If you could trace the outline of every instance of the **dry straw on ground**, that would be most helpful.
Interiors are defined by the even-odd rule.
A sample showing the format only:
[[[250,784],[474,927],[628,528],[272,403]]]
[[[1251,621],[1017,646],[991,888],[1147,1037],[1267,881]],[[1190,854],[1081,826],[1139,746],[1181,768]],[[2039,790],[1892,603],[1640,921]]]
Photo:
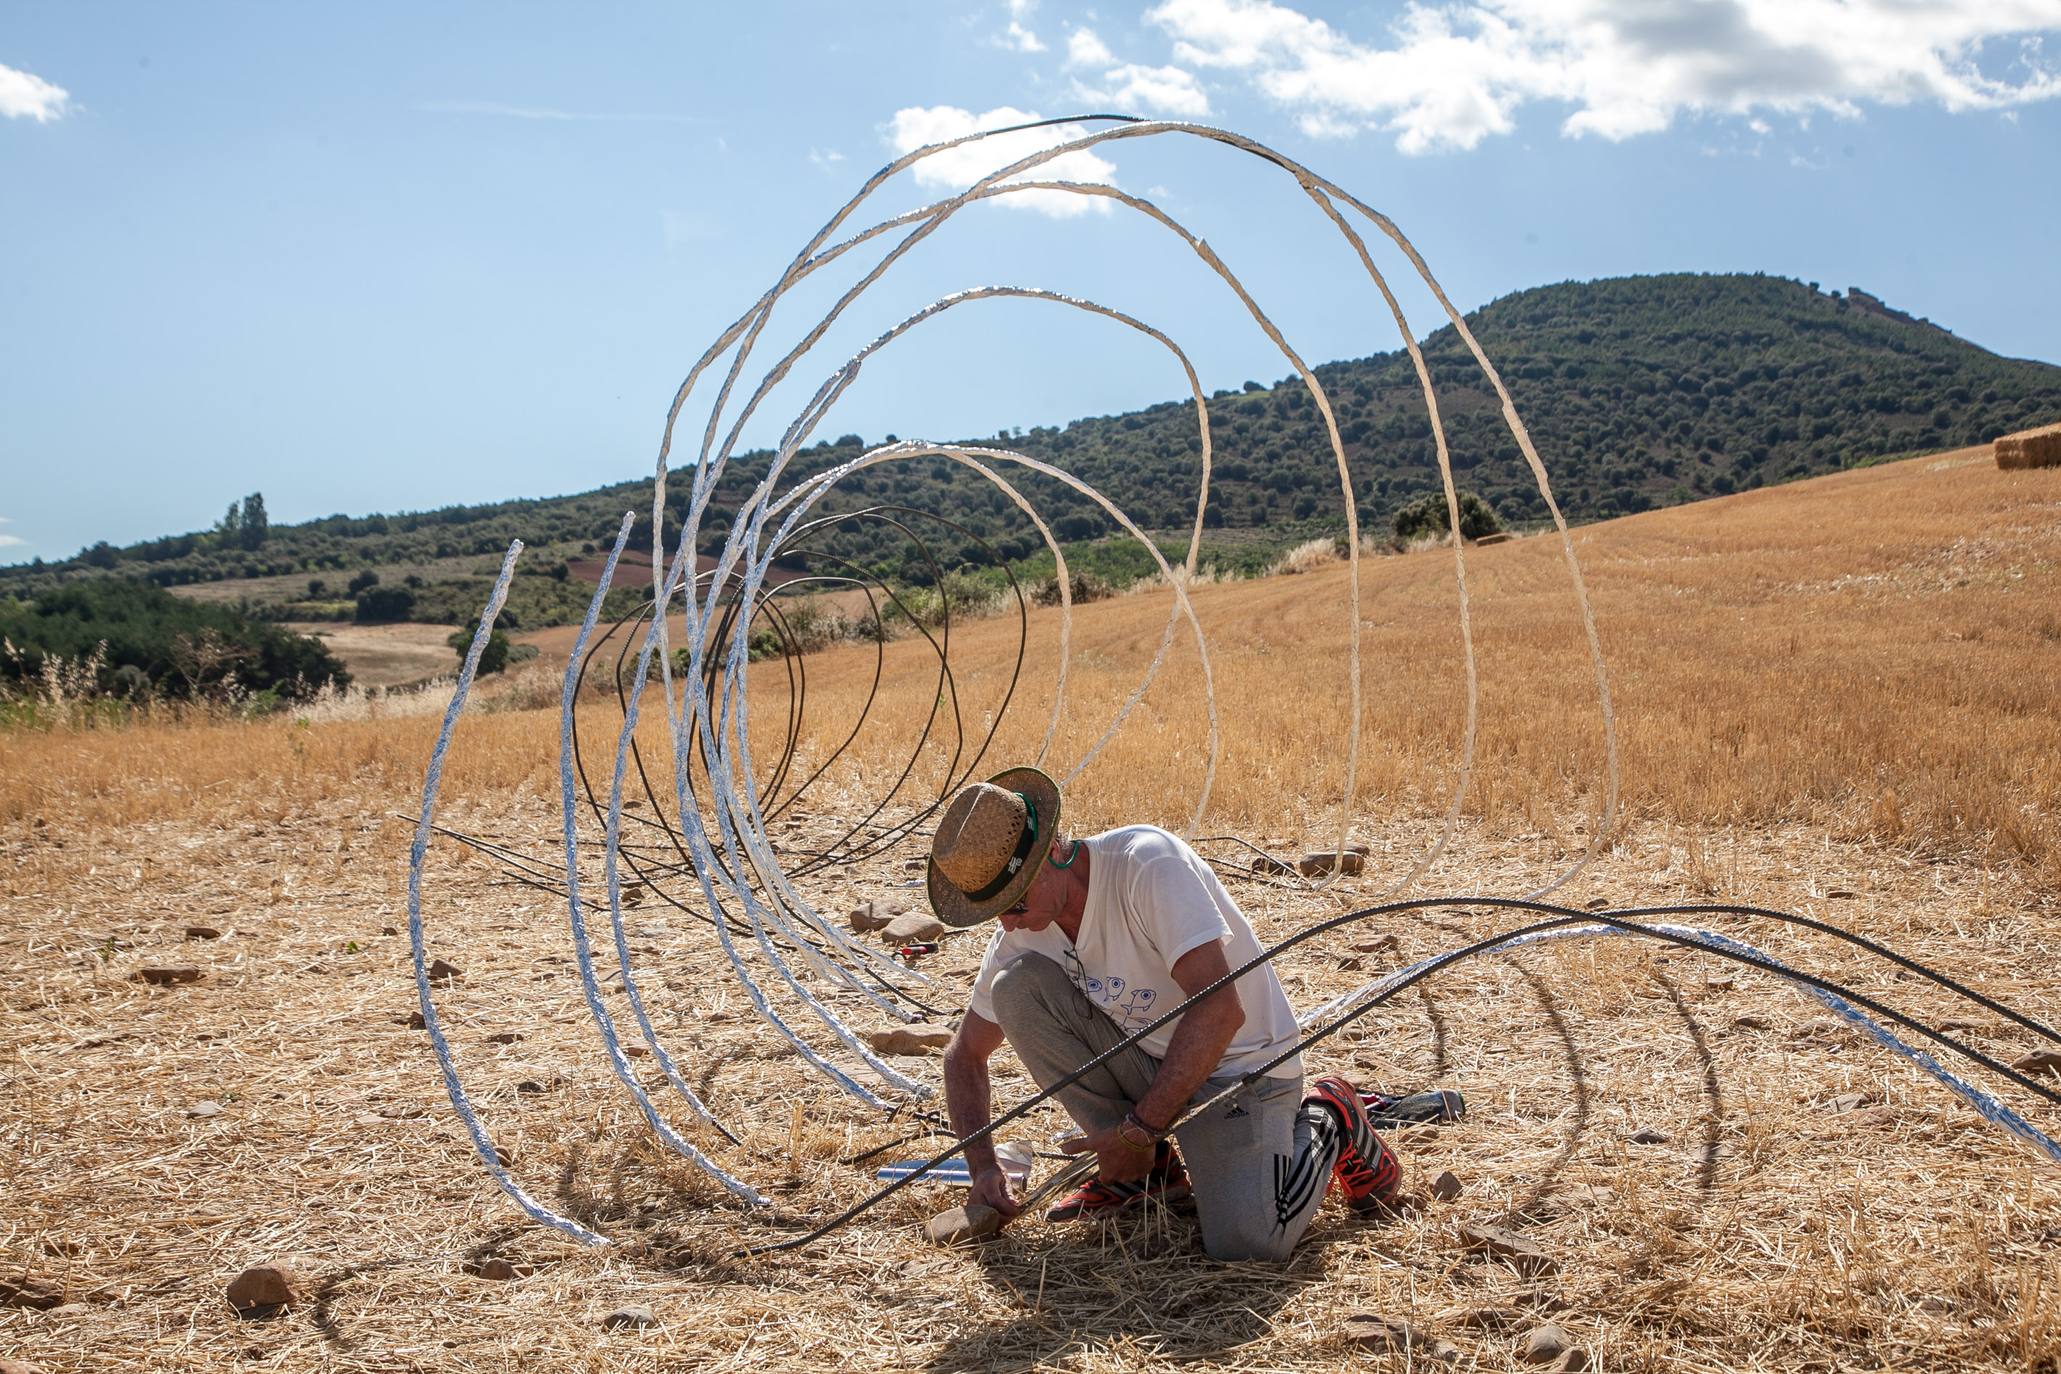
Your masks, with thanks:
[[[530,1187],[621,1241],[584,1252],[524,1224],[472,1163],[410,1014],[414,1002],[398,897],[407,822],[435,721],[407,718],[10,735],[0,804],[0,1027],[13,1051],[0,1070],[0,1278],[36,1277],[67,1301],[46,1311],[0,1305],[0,1349],[53,1370],[882,1368],[932,1370],[1398,1367],[1422,1357],[1354,1347],[1342,1318],[1369,1311],[1451,1343],[1468,1366],[1518,1368],[1525,1333],[1551,1319],[1606,1369],[2061,1369],[2061,1173],[1783,987],[1700,956],[1623,943],[1554,947],[1460,967],[1321,1048],[1312,1061],[1387,1086],[1459,1085],[1474,1109],[1465,1124],[1401,1136],[1412,1192],[1451,1170],[1460,1195],[1374,1226],[1328,1208],[1288,1267],[1214,1265],[1196,1254],[1190,1218],[1155,1214],[1099,1231],[1018,1224],[988,1248],[950,1253],[922,1245],[915,1225],[953,1195],[920,1187],[803,1254],[748,1264],[725,1254],[860,1197],[870,1172],[838,1161],[911,1133],[857,1109],[775,1047],[721,977],[706,927],[648,899],[629,913],[640,972],[669,1043],[751,1152],[687,1131],[774,1194],[773,1216],[749,1217],[659,1150],[605,1070],[572,975],[560,905],[455,844],[436,845],[429,868],[430,947],[463,971],[438,997],[481,1110]],[[2051,1022],[2059,1013],[2054,834],[2061,489],[2051,473],[1999,473],[1978,454],[1886,468],[1579,531],[1619,688],[1631,816],[1570,902],[1728,897],[1795,909],[1872,934]],[[1597,745],[1574,626],[1541,541],[1515,541],[1474,558],[1486,674],[1481,796],[1436,887],[1514,894],[1580,850]],[[1316,573],[1198,590],[1230,734],[1212,825],[1291,852],[1330,841],[1341,673]],[[1369,564],[1370,782],[1353,827],[1371,862],[1337,899],[1234,879],[1263,936],[1276,938],[1391,880],[1433,841],[1458,727],[1446,552]],[[466,721],[448,782],[450,824],[547,854],[555,809],[551,714],[509,709]],[[1147,697],[1139,721],[1074,788],[1081,823],[1181,816],[1200,768],[1192,655]],[[1297,950],[1281,971],[1298,1007],[1504,923],[1445,910]],[[1157,639],[1156,602],[1124,597],[1080,612],[1074,713],[1059,752],[1091,740]],[[1727,929],[2015,1058],[2025,1034],[1813,936],[1744,923]],[[890,702],[855,765],[774,837],[791,854],[818,843],[909,738],[895,717],[937,688],[902,644]],[[241,1268],[288,1255],[311,1277],[307,1300],[268,1320],[236,1317],[222,1293]],[[830,910],[911,892],[900,855],[809,879],[804,890]],[[1555,1261],[1540,1275],[1466,1252],[1460,1222],[1517,1224]],[[810,660],[818,736],[836,738],[854,663],[857,649]],[[979,935],[950,935],[934,963],[950,1007],[979,956]],[[1001,624],[955,630],[955,663],[980,663]],[[970,718],[999,696],[999,667],[960,680]],[[134,981],[142,967],[180,963],[204,976],[169,988]],[[998,763],[1042,731],[1036,710],[1006,728]],[[2051,1132],[2057,1114],[2008,1088],[2001,1095]],[[628,1303],[651,1308],[651,1328],[604,1325]],[[1014,1135],[1042,1145],[1061,1123],[1048,1112]],[[1005,1071],[998,1102],[1027,1091]]]

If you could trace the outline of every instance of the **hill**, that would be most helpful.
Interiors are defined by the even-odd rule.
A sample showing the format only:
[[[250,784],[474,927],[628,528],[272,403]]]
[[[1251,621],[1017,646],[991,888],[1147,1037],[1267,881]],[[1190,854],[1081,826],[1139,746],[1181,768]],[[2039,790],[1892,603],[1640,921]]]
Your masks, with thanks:
[[[1998,357],[1856,289],[1843,293],[1764,276],[1672,274],[1545,286],[1503,297],[1469,316],[1470,325],[1508,383],[1572,520],[1590,521],[1859,466],[1900,454],[1975,443],[2061,415],[2061,366]],[[271,526],[259,543],[221,531],[178,535],[118,549],[100,544],[65,563],[0,569],[0,593],[24,594],[78,576],[112,572],[257,603],[285,619],[340,619],[359,614],[356,589],[337,576],[371,568],[407,593],[386,596],[372,618],[463,622],[483,598],[494,559],[517,536],[533,548],[509,605],[519,628],[575,620],[586,599],[579,573],[626,509],[649,508],[648,479],[565,497]],[[1215,448],[1208,558],[1248,569],[1288,543],[1341,526],[1335,473],[1317,413],[1303,388],[1295,381],[1218,392],[1209,405]],[[862,520],[823,531],[798,565],[832,572],[854,566],[920,585],[933,580],[930,556],[944,566],[1030,558],[1041,547],[1032,528],[999,494],[942,459],[884,465],[850,477],[820,509],[841,514],[886,504],[951,514],[963,527],[927,526],[928,556],[891,525]],[[1191,403],[1183,401],[1004,436],[998,441],[1066,468],[1101,489],[1145,527],[1182,539],[1193,516],[1200,447]],[[1407,356],[1399,351],[1318,367],[1341,426],[1365,528],[1382,529],[1398,507],[1437,487],[1431,433]],[[1547,513],[1473,361],[1449,326],[1424,341],[1459,479],[1513,522],[1541,521]],[[1115,528],[1084,496],[1032,476],[1022,483],[1065,541],[1095,541]],[[797,477],[847,460],[865,447],[860,435],[843,435],[799,454]],[[717,496],[731,507],[764,470],[764,453],[733,463]],[[685,511],[685,481],[669,495],[674,511]]]
[[[1086,1233],[1025,1218],[979,1249],[933,1249],[916,1228],[961,1192],[924,1184],[777,1264],[736,1260],[739,1244],[790,1236],[866,1196],[882,1163],[941,1150],[907,1114],[884,1118],[810,1076],[728,979],[700,894],[640,795],[626,846],[651,882],[624,890],[625,931],[658,1037],[740,1146],[699,1125],[646,1057],[632,1063],[674,1128],[776,1201],[746,1210],[655,1144],[613,1074],[568,955],[565,894],[536,888],[564,848],[555,795],[558,718],[543,663],[545,709],[480,710],[459,726],[437,818],[493,849],[434,839],[424,875],[425,953],[459,966],[430,990],[481,1120],[528,1192],[617,1242],[592,1250],[526,1224],[484,1174],[429,1056],[396,889],[437,714],[19,732],[0,776],[0,856],[23,975],[0,990],[0,1030],[20,1066],[8,1105],[20,1166],[0,1194],[9,1278],[49,1310],[0,1309],[10,1353],[61,1370],[169,1349],[189,1368],[272,1367],[390,1367],[396,1351],[453,1373],[528,1368],[553,1349],[594,1368],[884,1367],[956,1374],[990,1370],[1399,1369],[1433,1341],[1452,1343],[1456,1368],[1525,1369],[1526,1334],[1550,1318],[1603,1370],[1883,1367],[1975,1374],[2045,1374],[2061,1362],[2061,1174],[1926,1076],[1770,974],[1629,940],[1541,945],[1455,965],[1310,1050],[1309,1066],[1386,1090],[1456,1086],[1471,1106],[1466,1123],[1395,1133],[1414,1209],[1371,1223],[1330,1202],[1288,1267],[1203,1261],[1190,1216],[1154,1207]],[[1718,900],[1796,911],[1877,940],[2033,1016],[2061,1003],[2061,718],[2051,708],[2061,624],[2061,470],[2001,471],[1979,450],[1890,464],[1596,524],[1580,540],[1619,704],[1626,804],[1596,863],[1554,897],[1572,908]],[[1485,710],[1475,789],[1456,839],[1418,892],[1519,895],[1580,855],[1601,749],[1555,538],[1469,550]],[[1452,787],[1462,712],[1450,551],[1428,550],[1363,565],[1371,696],[1354,839],[1369,846],[1367,872],[1321,894],[1253,873],[1247,850],[1213,844],[1224,881],[1268,943],[1377,898],[1432,846]],[[1206,829],[1292,854],[1335,841],[1341,778],[1343,570],[1197,588],[1228,742]],[[834,921],[865,900],[920,900],[922,831],[869,860],[810,867],[933,741],[880,825],[935,796],[952,750],[928,646],[894,642],[863,734],[769,837],[797,892]],[[1108,750],[1068,787],[1067,827],[1186,819],[1202,774],[1193,650],[1178,654]],[[1733,916],[1691,916],[2011,1062],[2041,1045],[2028,1029],[1813,932]],[[1452,901],[1317,936],[1278,964],[1297,1011],[1524,920]],[[1168,598],[1140,593],[1082,607],[1053,769],[1063,772],[1101,732],[1153,653]],[[874,692],[876,654],[849,646],[810,657],[803,724],[813,768]],[[954,698],[976,735],[1011,678],[1013,616],[953,632]],[[1022,684],[988,764],[1034,755],[1055,686],[1056,611],[1037,609]],[[277,1256],[305,1257],[308,1308],[253,1322],[220,1300],[238,1270]],[[963,1002],[987,932],[964,930],[923,960],[938,1029]],[[792,686],[780,663],[754,672],[754,750],[768,770]],[[1530,1272],[1466,1250],[1458,1223],[1519,1228],[1548,1261]],[[742,938],[740,952],[810,1046],[863,1074]],[[1348,1313],[1405,1321],[1424,1343],[1388,1356],[1354,1343]],[[587,767],[603,777],[620,715],[604,694],[583,707]],[[2050,1135],[2054,1105],[1931,1050]],[[669,800],[663,713],[646,707],[643,757]],[[1003,1053],[992,1105],[1014,1108],[1034,1087]],[[1006,1130],[1040,1149],[1066,1124],[1049,1107]],[[587,900],[600,899],[599,823],[580,829]],[[895,1024],[851,993],[823,992],[862,1028]],[[605,909],[594,912],[598,978],[618,981]],[[609,1330],[606,1314],[634,1298],[658,1325]],[[603,988],[626,1043],[636,1035],[621,991]],[[934,1085],[940,1061],[908,1056],[897,1067]],[[144,968],[187,970],[169,987],[135,982]]]

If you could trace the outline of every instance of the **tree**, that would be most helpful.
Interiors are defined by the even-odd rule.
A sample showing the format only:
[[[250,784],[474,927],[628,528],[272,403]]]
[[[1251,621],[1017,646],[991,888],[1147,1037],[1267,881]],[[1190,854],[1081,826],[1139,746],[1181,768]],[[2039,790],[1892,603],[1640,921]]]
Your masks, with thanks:
[[[510,657],[511,645],[506,635],[497,625],[491,632],[487,643],[483,648],[477,671],[479,675],[503,672]],[[478,630],[479,622],[475,618],[465,627],[449,636],[447,641],[456,651],[461,667]]]
[[[1451,527],[1444,493],[1430,493],[1419,497],[1398,509],[1394,517],[1393,526],[1397,537],[1407,542],[1426,535],[1445,535]],[[1473,491],[1462,490],[1457,493],[1461,536],[1474,541],[1502,529],[1502,522],[1492,507]]]
[[[269,518],[266,511],[262,493],[254,492],[243,499],[237,533],[239,546],[246,549],[257,549],[265,543],[269,536]]]
[[[402,622],[410,619],[415,605],[415,593],[404,587],[386,587],[372,586],[358,594],[355,607],[355,621],[360,624],[369,624]]]

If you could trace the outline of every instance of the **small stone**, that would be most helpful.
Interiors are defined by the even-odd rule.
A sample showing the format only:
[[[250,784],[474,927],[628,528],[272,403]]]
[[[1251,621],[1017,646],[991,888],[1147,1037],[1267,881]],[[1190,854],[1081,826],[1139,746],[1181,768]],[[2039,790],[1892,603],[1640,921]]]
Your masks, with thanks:
[[[1464,1314],[1458,1319],[1460,1324],[1474,1330],[1500,1330],[1515,1323],[1517,1315],[1509,1309],[1491,1306],[1472,1310]]]
[[[912,912],[893,917],[885,926],[883,932],[887,942],[894,944],[935,940],[943,934],[945,928],[942,922],[928,913]]]
[[[971,1203],[964,1206],[952,1208],[938,1214],[925,1223],[924,1234],[931,1243],[943,1246],[963,1244],[989,1237],[1000,1229],[1002,1219],[1000,1213],[984,1204]]]
[[[503,1045],[510,1045],[518,1042],[524,1038],[520,1032],[505,1031],[492,1034],[486,1037],[488,1043]]]
[[[213,1100],[201,1100],[186,1109],[186,1115],[191,1118],[203,1119],[210,1118],[220,1115],[223,1109],[219,1103]]]
[[[64,1294],[60,1285],[23,1273],[18,1275],[0,1276],[0,1307],[17,1307],[51,1311],[64,1303]]]
[[[295,1266],[287,1261],[272,1261],[245,1269],[226,1288],[226,1298],[239,1313],[248,1315],[266,1312],[290,1305],[299,1300],[306,1291],[305,1281]]]
[[[1459,1228],[1459,1242],[1478,1255],[1491,1255],[1496,1259],[1506,1259],[1522,1274],[1549,1273],[1555,1268],[1554,1261],[1537,1242],[1501,1226],[1487,1226],[1478,1222],[1463,1222]]]
[[[525,1079],[516,1084],[516,1093],[526,1095],[535,1095],[542,1094],[548,1091],[547,1085],[540,1081],[532,1079]]]
[[[1553,1323],[1547,1323],[1528,1332],[1521,1343],[1519,1353],[1524,1362],[1535,1364],[1550,1364],[1560,1359],[1573,1345],[1573,1339],[1565,1329]]]
[[[854,908],[848,918],[850,927],[855,933],[866,934],[885,928],[893,919],[892,915],[882,910],[879,904],[873,901],[865,901]]]
[[[1362,854],[1348,850],[1342,853],[1326,852],[1314,852],[1305,854],[1296,865],[1298,871],[1305,877],[1313,877],[1337,871],[1349,876],[1357,876],[1364,872],[1366,857]]]
[[[1292,866],[1263,854],[1254,858],[1249,865],[1250,871],[1265,875],[1286,875],[1294,871]]]
[[[1615,1203],[1617,1194],[1615,1190],[1607,1186],[1592,1184],[1579,1184],[1570,1189],[1569,1195],[1572,1200],[1586,1203],[1597,1208],[1605,1208]]]
[[[1566,1350],[1549,1368],[1557,1374],[1572,1374],[1576,1371],[1584,1371],[1589,1368],[1590,1360],[1587,1351],[1577,1345]]]
[[[221,938],[223,932],[219,928],[203,925],[190,925],[184,928],[184,938],[189,941],[208,941]]]
[[[1375,1314],[1361,1313],[1349,1316],[1342,1322],[1342,1330],[1347,1339],[1364,1350],[1406,1353],[1443,1361],[1458,1359],[1459,1352],[1456,1347],[1406,1323]]]
[[[1858,894],[1854,890],[1840,889],[1829,890],[1825,895],[1827,899],[1838,900],[1850,900],[1856,898]]]
[[[1983,1031],[1983,1027],[1977,1022],[1961,1019],[1950,1019],[1939,1023],[1938,1029],[1944,1033],[1979,1033]]]
[[[912,1027],[896,1027],[891,1029],[868,1032],[867,1039],[872,1048],[879,1053],[902,1055],[927,1055],[935,1051],[941,1051],[950,1044],[953,1032],[948,1029]]]
[[[515,1158],[513,1151],[508,1146],[495,1145],[493,1150],[497,1163],[504,1169],[512,1166]]]
[[[2019,1072],[2029,1074],[2061,1074],[2061,1053],[2047,1050],[2042,1050],[2029,1053],[2014,1061],[2012,1067]]]
[[[382,936],[396,936],[399,932],[397,927],[390,925],[384,925],[381,930]]]
[[[621,906],[634,907],[641,905],[645,897],[646,889],[644,884],[632,882],[623,884],[620,891]]]
[[[639,1058],[648,1057],[651,1052],[646,1046],[631,1044],[623,1045],[624,1054],[630,1058]]]
[[[464,1272],[471,1276],[493,1281],[509,1281],[530,1276],[536,1272],[537,1266],[529,1264],[516,1264],[499,1257],[492,1257],[480,1261],[470,1262],[463,1266]]]
[[[1430,1189],[1431,1195],[1441,1201],[1451,1201],[1459,1197],[1463,1189],[1460,1179],[1450,1171],[1443,1171],[1431,1182]]]
[[[1353,952],[1359,954],[1376,954],[1394,952],[1399,948],[1398,938],[1392,934],[1384,934],[1355,942],[1351,947]]]
[[[1770,1023],[1763,1017],[1749,1014],[1739,1016],[1733,1020],[1732,1025],[1734,1029],[1753,1031],[1766,1029]]]
[[[613,1330],[628,1329],[641,1330],[656,1325],[656,1319],[650,1308],[644,1305],[631,1305],[615,1310],[604,1317],[602,1324],[605,1329]]]
[[[1738,982],[1736,974],[1728,972],[1707,978],[1705,984],[1706,988],[1714,990],[1724,990],[1734,988]]]
[[[439,957],[431,962],[428,971],[428,977],[432,982],[452,980],[463,976],[462,970]]]
[[[1952,1312],[1953,1306],[1949,1299],[1936,1295],[1928,1295],[1917,1302],[1916,1306],[1919,1310],[1931,1315],[1945,1315]]]
[[[418,1009],[412,1012],[400,1023],[411,1029],[419,1030],[426,1029],[426,1022],[423,1012]]]
[[[132,977],[132,981],[139,981],[156,986],[168,986],[195,983],[205,976],[199,968],[191,966],[152,966],[139,969]]]
[[[1555,1261],[1538,1245],[1527,1237],[1509,1229],[1478,1223],[1463,1223],[1458,1228],[1459,1239],[1467,1250],[1507,1260],[1521,1273],[1530,1275],[1552,1271],[1556,1266]]]
[[[1629,1143],[1643,1145],[1654,1145],[1670,1143],[1671,1135],[1652,1127],[1642,1127],[1629,1134],[1626,1138]]]
[[[1836,1095],[1824,1103],[1824,1109],[1829,1113],[1838,1114],[1854,1111],[1867,1104],[1867,1097],[1861,1093],[1855,1092]]]

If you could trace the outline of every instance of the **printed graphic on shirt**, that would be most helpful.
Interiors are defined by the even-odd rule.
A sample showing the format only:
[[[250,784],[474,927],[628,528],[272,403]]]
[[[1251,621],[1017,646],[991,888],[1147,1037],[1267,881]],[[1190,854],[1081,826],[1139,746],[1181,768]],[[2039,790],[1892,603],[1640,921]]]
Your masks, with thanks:
[[[1153,1019],[1152,1008],[1157,998],[1157,989],[1129,984],[1121,975],[1098,978],[1087,973],[1075,949],[1069,947],[1064,952],[1064,965],[1068,976],[1090,1001],[1128,1035],[1140,1030]]]

